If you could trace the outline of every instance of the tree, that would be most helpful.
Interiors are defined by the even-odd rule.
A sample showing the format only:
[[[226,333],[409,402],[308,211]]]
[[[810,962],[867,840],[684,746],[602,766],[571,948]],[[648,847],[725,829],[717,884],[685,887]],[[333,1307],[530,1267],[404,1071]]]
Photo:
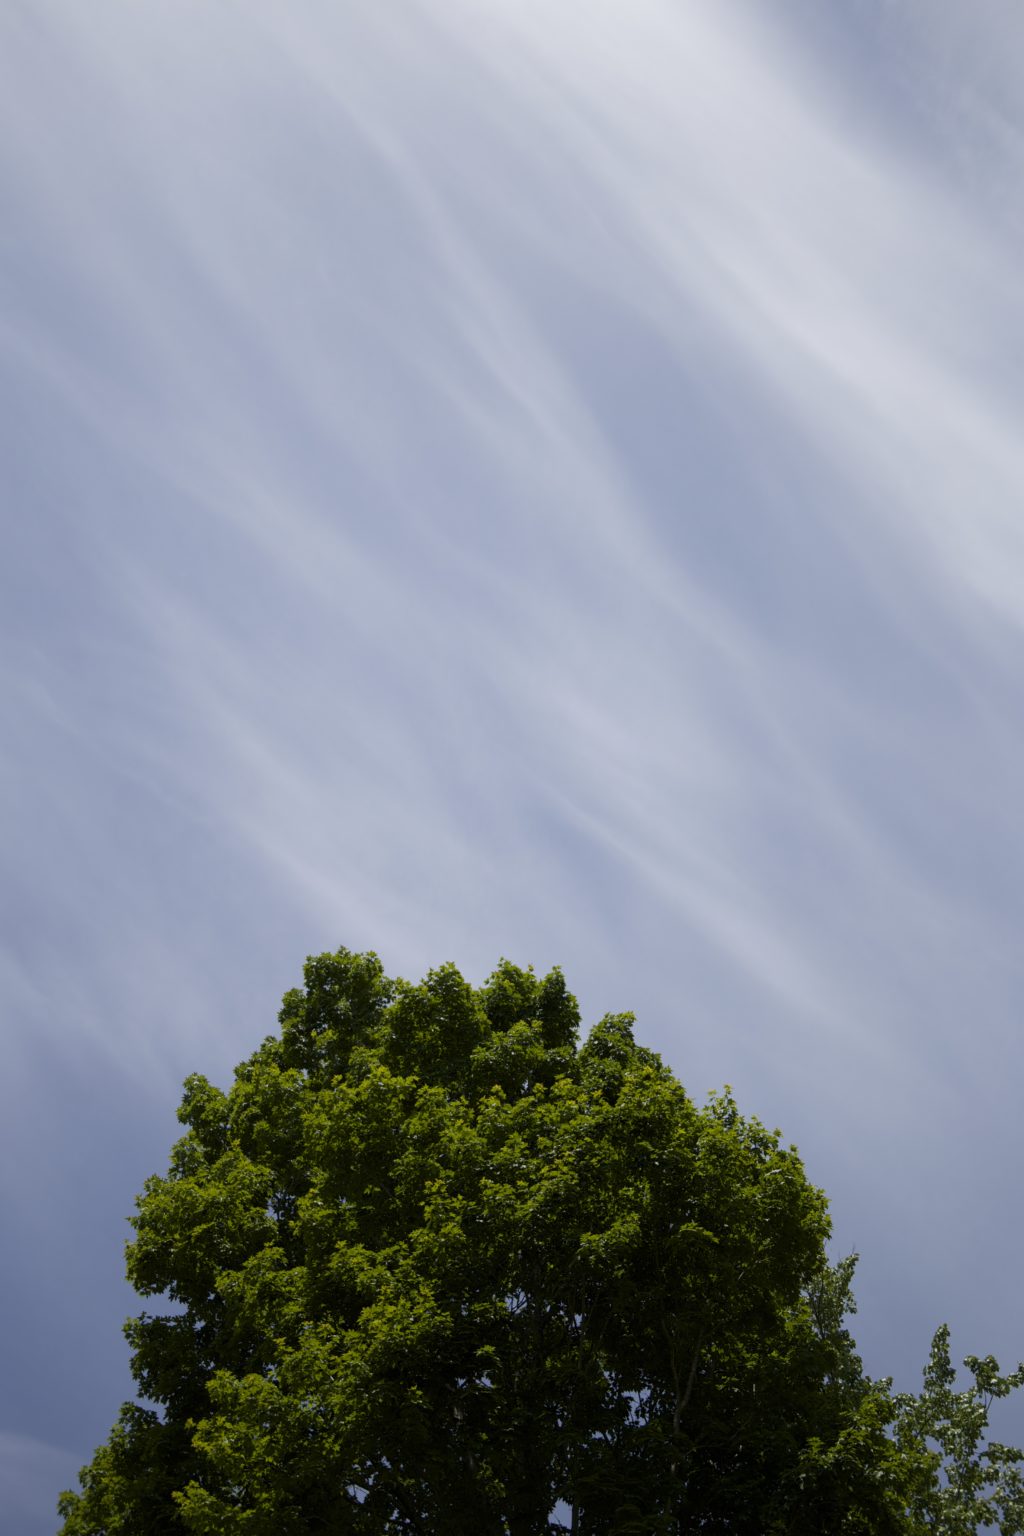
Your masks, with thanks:
[[[446,965],[416,986],[386,978],[375,955],[341,952],[308,961],[304,989],[285,996],[278,1035],[266,1039],[224,1094],[199,1075],[187,1080],[168,1175],[146,1182],[128,1250],[128,1277],[143,1296],[166,1296],[178,1309],[127,1323],[141,1403],[126,1404],[110,1437],[60,1504],[64,1536],[405,1533],[487,1536],[650,1536],[687,1531],[757,1536],[818,1532],[913,1536],[968,1526],[941,1523],[944,1469],[972,1467],[970,1497],[982,1497],[990,1467],[961,1435],[932,1450],[938,1412],[952,1423],[961,1408],[939,1362],[921,1399],[893,1399],[888,1384],[866,1378],[845,1325],[854,1260],[827,1264],[828,1206],[780,1135],[741,1115],[728,1092],[698,1108],[655,1054],[634,1043],[631,1015],[606,1016],[578,1046],[578,1010],[558,970],[541,979],[504,961],[479,991]],[[1013,1453],[996,1448],[1004,1511],[1020,1508]],[[996,1395],[1020,1381],[980,1362],[978,1389]]]
[[[980,1526],[998,1529],[1005,1536],[1019,1536],[1024,1530],[1024,1481],[1020,1469],[1024,1451],[985,1440],[991,1404],[1024,1384],[1024,1365],[1004,1377],[995,1358],[968,1356],[963,1362],[973,1379],[966,1391],[954,1391],[956,1373],[949,1356],[949,1328],[943,1324],[935,1333],[920,1397],[902,1393],[895,1400],[895,1437],[905,1465],[918,1469],[909,1482],[911,1504],[922,1530],[942,1532],[942,1536],[973,1536]]]

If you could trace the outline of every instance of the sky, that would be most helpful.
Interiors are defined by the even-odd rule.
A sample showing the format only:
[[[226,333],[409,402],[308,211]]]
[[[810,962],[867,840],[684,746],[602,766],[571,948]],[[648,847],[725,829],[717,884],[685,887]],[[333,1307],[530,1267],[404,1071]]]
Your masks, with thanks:
[[[309,952],[375,948],[390,973],[415,978],[448,959],[480,983],[501,957],[564,970],[587,1021],[627,1008],[697,1099],[728,1081],[743,1110],[781,1128],[832,1200],[835,1253],[860,1252],[856,1333],[868,1369],[915,1387],[936,1325],[952,1324],[954,1352],[1024,1357],[1019,1285],[1024,877],[1024,287],[1023,10],[1011,0],[787,0],[398,0],[392,5],[9,0],[0,10],[0,879],[3,1064],[0,1074],[0,1498],[20,1536],[53,1532],[55,1504],[132,1393],[121,1321],[140,1306],[122,1279],[126,1219],[147,1176],[165,1169],[183,1077],[200,1070],[221,1084],[269,1031]]]

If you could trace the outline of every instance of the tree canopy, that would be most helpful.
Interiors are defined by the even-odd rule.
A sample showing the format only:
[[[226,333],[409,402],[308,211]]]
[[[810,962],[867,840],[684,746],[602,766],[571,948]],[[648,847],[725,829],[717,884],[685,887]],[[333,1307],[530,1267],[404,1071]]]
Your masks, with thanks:
[[[899,1397],[865,1375],[847,1327],[853,1259],[829,1266],[827,1201],[779,1133],[740,1113],[729,1092],[697,1106],[658,1056],[635,1042],[632,1015],[605,1016],[579,1045],[577,1006],[557,969],[542,979],[505,961],[479,990],[448,964],[415,985],[386,977],[376,956],[339,951],[307,962],[304,988],[286,994],[276,1033],[239,1067],[227,1093],[197,1075],[187,1080],[168,1174],[147,1181],[134,1219],[127,1274],[138,1292],[176,1305],[126,1324],[141,1401],[125,1405],[110,1437],[60,1504],[64,1536],[443,1533],[447,1536],[665,1536],[685,1532],[788,1536],[811,1532],[965,1536],[987,1517],[1007,1532],[1024,1532],[1020,1452],[984,1443],[988,1404],[1024,1381],[1024,1371],[1003,1378],[994,1359],[968,1361],[975,1385],[957,1394],[945,1329],[938,1332],[921,1397]]]

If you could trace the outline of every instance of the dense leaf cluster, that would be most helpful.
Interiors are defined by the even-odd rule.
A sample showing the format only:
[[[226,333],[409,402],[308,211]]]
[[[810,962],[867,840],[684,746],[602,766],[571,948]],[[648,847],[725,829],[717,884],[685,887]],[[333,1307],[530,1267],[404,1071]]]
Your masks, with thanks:
[[[166,1177],[150,1179],[140,1200],[127,1268],[137,1290],[178,1303],[170,1315],[143,1315],[127,1324],[139,1394],[61,1505],[65,1536],[404,1533],[529,1536],[562,1530],[594,1536],[848,1532],[872,1536],[970,1528],[943,1522],[951,1449],[933,1438],[943,1411],[967,1483],[958,1517],[1000,1476],[1005,1519],[1013,1520],[1017,1453],[1004,1451],[996,1469],[978,1459],[984,1399],[1018,1383],[981,1361],[977,1397],[953,1394],[939,1355],[932,1359],[932,1398],[901,1400],[865,1377],[845,1327],[852,1262],[827,1266],[828,1209],[792,1150],[723,1095],[698,1108],[658,1057],[634,1042],[630,1015],[605,1017],[579,1047],[577,1006],[557,971],[542,979],[504,962],[481,990],[446,965],[417,986],[386,978],[375,956],[341,952],[308,961],[304,989],[285,996],[280,1031],[239,1068],[228,1094],[193,1076],[178,1114],[186,1127]]]

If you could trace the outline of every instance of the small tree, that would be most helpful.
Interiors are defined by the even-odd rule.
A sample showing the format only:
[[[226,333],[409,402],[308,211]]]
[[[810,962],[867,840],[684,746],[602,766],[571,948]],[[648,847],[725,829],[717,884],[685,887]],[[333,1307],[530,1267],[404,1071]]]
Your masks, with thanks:
[[[1004,1377],[995,1358],[968,1356],[964,1361],[973,1383],[961,1393],[955,1390],[956,1372],[950,1360],[948,1327],[944,1325],[935,1333],[920,1397],[902,1393],[894,1399],[896,1441],[907,1469],[917,1468],[910,1481],[910,1503],[921,1530],[949,1536],[973,1536],[979,1527],[996,1528],[1005,1536],[1019,1536],[1024,1530],[1024,1480],[1021,1473],[1024,1451],[986,1440],[991,1404],[1024,1384],[1024,1365]]]
[[[634,1043],[631,1015],[606,1016],[578,1047],[578,1010],[558,970],[541,979],[504,961],[479,991],[446,965],[415,986],[386,978],[375,955],[341,952],[308,961],[304,989],[285,996],[280,1027],[238,1070],[227,1094],[197,1075],[187,1080],[168,1176],[146,1182],[128,1251],[128,1277],[144,1296],[167,1296],[179,1310],[127,1323],[142,1404],[126,1405],[111,1436],[61,1503],[64,1536],[404,1533],[527,1536],[559,1531],[615,1536],[667,1533],[916,1533],[969,1528],[941,1522],[943,1467],[976,1466],[954,1440],[934,1453],[927,1440],[951,1402],[941,1367],[922,1399],[892,1399],[887,1383],[867,1380],[844,1325],[853,1261],[827,1265],[828,1208],[791,1146],[739,1111],[728,1093],[698,1108],[656,1055]],[[994,1449],[1006,1510],[1021,1503],[1012,1453]],[[978,1389],[991,1393],[1019,1383],[983,1361]]]

